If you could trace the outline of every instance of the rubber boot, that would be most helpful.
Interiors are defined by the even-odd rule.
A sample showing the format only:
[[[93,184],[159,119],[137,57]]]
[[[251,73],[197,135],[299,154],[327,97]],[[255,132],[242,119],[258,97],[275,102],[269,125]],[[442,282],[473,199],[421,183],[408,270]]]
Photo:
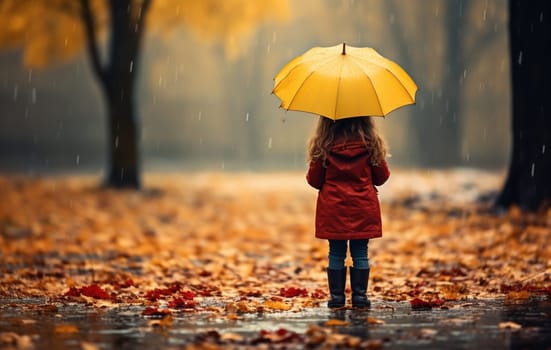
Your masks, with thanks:
[[[368,284],[370,269],[356,269],[352,267],[350,269],[350,275],[352,294],[352,306],[355,308],[366,308],[370,307],[371,303],[367,296],[367,292]]]
[[[331,300],[330,298],[327,304],[329,308],[341,308],[345,306],[345,287],[347,270],[346,268],[340,269],[331,269],[327,268],[327,274]]]

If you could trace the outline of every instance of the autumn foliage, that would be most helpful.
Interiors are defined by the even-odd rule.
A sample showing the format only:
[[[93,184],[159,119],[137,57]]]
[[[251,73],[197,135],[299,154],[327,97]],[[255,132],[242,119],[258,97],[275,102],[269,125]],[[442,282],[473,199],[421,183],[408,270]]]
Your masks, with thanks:
[[[166,317],[176,312],[213,312],[234,320],[244,313],[301,310],[305,308],[324,305],[327,298],[326,275],[327,243],[312,236],[316,193],[305,184],[303,174],[232,174],[196,173],[181,175],[149,175],[144,191],[117,191],[97,187],[93,177],[71,176],[36,178],[17,176],[0,176],[0,248],[0,296],[4,298],[46,298],[58,302],[77,302],[100,307],[128,304],[142,305],[144,316]],[[463,175],[454,178],[455,173],[430,174],[397,172],[389,185],[380,189],[385,237],[369,243],[372,272],[368,291],[373,302],[407,301],[413,309],[435,309],[457,300],[504,297],[511,300],[551,294],[549,232],[550,214],[526,215],[515,209],[505,213],[493,213],[481,194],[496,187],[499,178],[492,174]],[[416,192],[409,185],[409,180],[417,182]]]
[[[210,41],[221,41],[229,58],[239,55],[241,47],[257,26],[263,21],[282,20],[287,17],[288,5],[286,1],[271,1],[252,2],[245,0],[210,0],[181,2],[177,0],[152,0],[147,14],[141,12],[144,1],[130,1],[129,8],[133,17],[147,16],[146,26],[151,34],[163,38],[180,26],[189,29],[200,37]],[[49,64],[73,58],[86,47],[86,37],[82,17],[82,1],[68,0],[39,0],[29,1],[8,0],[0,2],[0,49],[22,48],[24,53],[23,61],[26,66],[42,68]],[[108,0],[89,0],[97,35],[105,40],[108,31],[109,21]]]

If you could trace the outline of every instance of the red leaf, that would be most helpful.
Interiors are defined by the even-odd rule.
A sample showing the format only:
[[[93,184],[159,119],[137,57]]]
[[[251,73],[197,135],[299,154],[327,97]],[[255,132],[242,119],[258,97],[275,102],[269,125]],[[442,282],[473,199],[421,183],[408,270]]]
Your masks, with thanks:
[[[64,294],[64,296],[75,297],[77,297],[81,295],[81,289],[79,288],[74,287],[70,287],[69,291]]]
[[[288,287],[290,288],[281,288],[280,291],[280,296],[282,296],[288,298],[296,297],[298,296],[303,297],[307,297],[308,293],[306,289],[304,288]]]
[[[118,283],[117,286],[117,288],[123,288],[121,289],[132,287],[130,286],[135,286],[135,285],[134,281],[130,278],[127,279],[127,280],[122,283]]]
[[[168,303],[168,307],[172,308],[183,309],[188,309],[193,308],[195,307],[195,303],[193,300],[189,300],[181,297],[175,297]]]
[[[191,291],[185,291],[180,293],[181,297],[187,300],[193,300],[195,296],[195,294]]]
[[[170,310],[166,309],[160,309],[152,307],[148,307],[144,309],[142,313],[143,316],[150,316],[163,318],[167,316],[172,314],[172,312]]]
[[[325,299],[327,297],[327,293],[323,290],[319,289],[315,289],[311,294],[311,297],[317,299]]]
[[[419,298],[415,298],[410,301],[410,302],[412,309],[430,309],[430,308],[442,306],[445,302],[441,299],[437,298],[426,301]]]
[[[81,288],[81,294],[90,297],[97,299],[111,299],[111,296],[103,289],[97,285],[95,284],[89,286],[85,286]]]
[[[175,284],[173,286],[166,288],[157,288],[149,291],[143,296],[150,301],[156,301],[162,297],[171,295],[177,292],[181,289],[181,285]]]
[[[82,288],[71,287],[68,292],[65,293],[64,296],[77,297],[82,295],[93,298],[98,299],[104,299],[108,300],[113,298],[107,292],[96,284],[91,285],[82,287]]]
[[[265,330],[261,330],[259,333],[259,337],[251,341],[252,344],[255,345],[259,343],[264,343],[268,342],[273,343],[284,343],[299,342],[303,340],[299,334],[288,330],[284,328],[280,328],[273,332]]]

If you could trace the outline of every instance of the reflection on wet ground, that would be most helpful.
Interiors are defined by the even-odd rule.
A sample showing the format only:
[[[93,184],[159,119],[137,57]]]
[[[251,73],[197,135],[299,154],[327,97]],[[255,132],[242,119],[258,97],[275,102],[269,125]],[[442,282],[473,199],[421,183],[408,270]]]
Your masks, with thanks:
[[[370,311],[348,310],[331,311],[326,308],[313,308],[297,313],[288,312],[241,315],[237,320],[230,320],[222,316],[205,313],[176,313],[170,323],[165,326],[142,316],[143,307],[125,306],[114,309],[102,309],[86,307],[80,304],[50,304],[43,300],[0,300],[0,348],[39,349],[111,349],[178,349],[195,340],[198,334],[214,330],[221,334],[238,334],[244,339],[257,337],[262,330],[272,331],[283,328],[303,335],[313,325],[326,325],[327,320],[341,320],[347,325],[335,327],[333,332],[375,340],[386,349],[551,349],[551,298],[545,297],[527,300],[521,303],[509,303],[503,300],[486,301],[474,300],[453,303],[444,308],[428,310],[412,310],[409,303],[385,302],[375,302]]]

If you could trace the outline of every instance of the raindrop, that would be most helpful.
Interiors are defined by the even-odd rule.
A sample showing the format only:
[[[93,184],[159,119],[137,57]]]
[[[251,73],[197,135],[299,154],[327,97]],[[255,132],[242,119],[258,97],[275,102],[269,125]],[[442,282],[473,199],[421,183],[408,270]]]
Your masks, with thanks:
[[[268,149],[271,149],[272,147],[272,142],[273,140],[271,136],[268,140]]]
[[[119,142],[119,138],[118,137],[119,136],[115,137],[115,148],[118,148]]]
[[[272,34],[272,43],[275,43],[277,39],[277,33],[274,31]]]
[[[543,23],[544,18],[544,14],[542,11],[540,14],[540,23]]]
[[[542,146],[542,154],[545,154],[546,145],[544,143]]]
[[[223,160],[221,164],[221,169],[225,169],[225,163]]]
[[[504,72],[505,70],[505,59],[502,59],[500,63],[500,72]]]
[[[16,101],[17,101],[18,95],[18,86],[16,83],[14,86],[13,96],[13,100]]]
[[[393,13],[392,12],[389,16],[389,22],[392,26],[395,22],[395,14]]]
[[[59,139],[61,135],[61,133],[63,129],[63,123],[61,120],[58,124],[58,128],[56,136],[56,139]]]
[[[133,70],[133,60],[130,61],[129,71],[132,72]]]
[[[482,82],[479,82],[478,90],[481,91],[483,91],[485,87],[485,86],[484,82],[480,81]]]
[[[247,112],[245,117],[245,121],[248,122],[249,120],[249,113]]]
[[[162,86],[163,79],[162,76],[160,76],[158,81],[158,85],[159,87]]]
[[[67,47],[68,45],[68,39],[69,38],[65,37],[64,42],[64,46]]]
[[[77,154],[76,159],[76,165],[79,165],[80,161],[80,156],[81,155]]]
[[[483,21],[486,21],[487,17],[487,9],[485,8],[483,12]]]
[[[202,111],[199,111],[198,116],[198,120],[201,121],[202,117]]]
[[[522,65],[523,53],[521,50],[519,53],[518,59],[517,61],[519,65]]]
[[[486,140],[487,138],[487,129],[485,126],[483,129],[483,139]]]
[[[32,104],[36,104],[37,95],[36,92],[36,88],[33,88],[32,91],[32,96],[31,101],[32,99]]]
[[[535,163],[532,163],[531,170],[531,177],[534,177],[535,171]]]

